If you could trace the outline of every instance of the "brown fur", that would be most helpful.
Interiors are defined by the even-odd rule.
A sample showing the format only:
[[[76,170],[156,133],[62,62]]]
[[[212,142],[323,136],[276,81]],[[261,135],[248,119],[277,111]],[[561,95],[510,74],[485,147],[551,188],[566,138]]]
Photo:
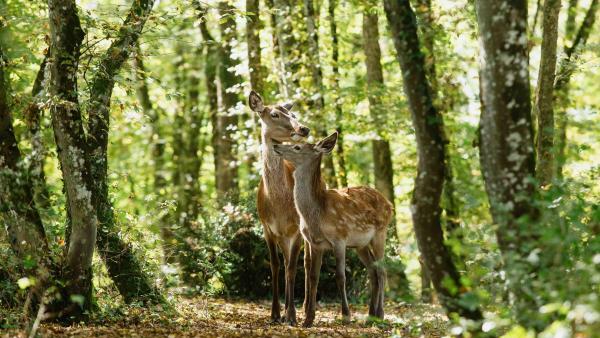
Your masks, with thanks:
[[[336,258],[336,277],[338,288],[342,293],[342,314],[347,320],[350,316],[345,289],[345,252],[347,247],[353,247],[357,249],[361,261],[367,266],[371,283],[371,301],[368,314],[382,318],[384,317],[383,304],[385,271],[377,262],[383,259],[387,227],[393,216],[393,205],[379,192],[369,187],[357,187],[341,189],[327,189],[321,175],[320,167],[322,155],[331,152],[337,140],[337,132],[316,144],[294,145],[274,145],[275,152],[296,166],[294,177],[296,184],[294,188],[294,198],[297,210],[300,214],[300,231],[310,248],[305,250],[310,257],[307,271],[308,293],[305,304],[306,317],[304,325],[309,327],[314,321],[316,305],[316,294],[319,273],[323,252],[333,248]]]
[[[257,209],[260,220],[263,226],[265,239],[269,249],[272,278],[272,296],[271,319],[276,322],[280,321],[279,286],[279,262],[277,247],[282,251],[284,257],[285,277],[285,321],[292,325],[296,323],[296,313],[294,303],[294,286],[297,263],[302,241],[299,231],[299,217],[295,207],[293,195],[294,180],[293,176],[294,166],[274,154],[272,149],[274,144],[296,140],[300,137],[308,136],[308,129],[298,122],[295,115],[289,111],[292,105],[290,104],[273,107],[266,107],[257,93],[251,92],[249,99],[249,104],[252,110],[256,111],[261,119],[263,174],[260,181],[257,196]]]

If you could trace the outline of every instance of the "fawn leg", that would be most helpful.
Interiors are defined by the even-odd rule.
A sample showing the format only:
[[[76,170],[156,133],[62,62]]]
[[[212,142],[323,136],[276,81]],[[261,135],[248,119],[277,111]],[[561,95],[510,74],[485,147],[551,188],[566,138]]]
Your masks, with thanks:
[[[378,290],[377,273],[376,269],[374,265],[374,257],[370,251],[369,246],[366,246],[357,250],[360,259],[367,269],[369,276],[369,280],[370,284],[371,294],[369,306],[369,316],[376,316],[377,308],[378,305],[377,302],[379,292]]]
[[[384,266],[383,266],[385,254],[385,250],[386,230],[384,229],[376,233],[371,243],[375,260],[375,266],[377,274],[378,292],[376,312],[376,316],[382,319],[384,318],[384,302],[385,284],[386,274]]]
[[[336,281],[338,290],[341,295],[342,311],[343,321],[349,321],[351,316],[346,293],[345,261],[346,250],[346,246],[344,242],[339,242],[334,244],[334,252],[336,260]]]
[[[303,327],[308,327],[312,326],[315,318],[316,306],[316,299],[318,283],[322,259],[323,252],[311,246],[310,268],[310,272],[307,277],[309,280],[309,296],[305,321],[304,320]]]

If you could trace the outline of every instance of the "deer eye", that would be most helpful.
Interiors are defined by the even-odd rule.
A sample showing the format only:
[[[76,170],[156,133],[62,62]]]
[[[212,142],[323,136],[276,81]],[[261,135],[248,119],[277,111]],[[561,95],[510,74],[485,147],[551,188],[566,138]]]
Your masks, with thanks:
[[[270,114],[272,118],[279,118],[279,114],[278,114],[275,112],[271,112],[271,114]]]
[[[299,145],[295,145],[297,146],[294,146],[294,150],[299,151],[301,150],[301,147]]]

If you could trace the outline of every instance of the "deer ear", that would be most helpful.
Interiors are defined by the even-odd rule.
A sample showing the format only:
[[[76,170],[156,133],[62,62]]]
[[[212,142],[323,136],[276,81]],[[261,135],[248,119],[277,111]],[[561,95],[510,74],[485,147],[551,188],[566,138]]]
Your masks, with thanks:
[[[260,95],[254,91],[252,90],[249,95],[248,102],[250,108],[254,111],[260,113],[262,113],[265,109],[263,101]]]
[[[283,104],[283,108],[285,108],[289,113],[292,110],[295,104],[294,102],[290,102]]]
[[[320,152],[326,154],[328,154],[332,152],[337,142],[338,136],[338,132],[336,131],[322,140],[320,141],[316,144],[315,149]]]

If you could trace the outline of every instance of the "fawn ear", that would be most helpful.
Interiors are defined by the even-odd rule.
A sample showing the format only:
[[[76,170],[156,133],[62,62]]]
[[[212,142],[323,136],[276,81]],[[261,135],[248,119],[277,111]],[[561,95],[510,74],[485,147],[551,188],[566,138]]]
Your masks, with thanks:
[[[335,132],[320,141],[315,145],[315,149],[320,152],[326,154],[327,154],[331,153],[337,142],[338,137],[338,133],[336,130]]]
[[[254,111],[260,113],[262,113],[265,109],[263,101],[260,95],[256,92],[252,90],[249,95],[248,100],[249,107]]]
[[[286,103],[282,105],[284,109],[285,108],[289,113],[292,110],[295,104],[294,102],[289,102],[287,103]]]

